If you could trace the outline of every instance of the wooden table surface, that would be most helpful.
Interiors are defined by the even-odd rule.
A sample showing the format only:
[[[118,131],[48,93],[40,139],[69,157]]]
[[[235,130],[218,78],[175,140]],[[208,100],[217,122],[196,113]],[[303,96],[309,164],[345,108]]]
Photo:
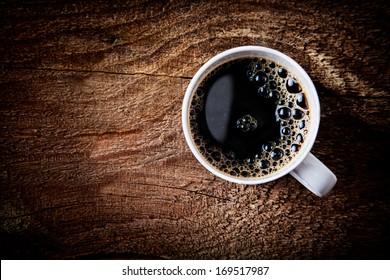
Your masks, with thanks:
[[[170,1],[57,1],[0,4],[0,210],[1,259],[83,259],[87,258],[172,259],[389,259],[390,214],[389,145],[390,10],[385,1],[309,1],[221,1]],[[289,175],[270,183],[248,186],[226,182],[212,175],[199,164],[186,145],[181,126],[181,105],[185,90],[192,76],[203,63],[221,51],[240,45],[260,45],[277,49],[292,57],[306,69],[318,90],[322,111],[321,126],[312,152],[338,176],[338,184],[326,198],[316,197]]]

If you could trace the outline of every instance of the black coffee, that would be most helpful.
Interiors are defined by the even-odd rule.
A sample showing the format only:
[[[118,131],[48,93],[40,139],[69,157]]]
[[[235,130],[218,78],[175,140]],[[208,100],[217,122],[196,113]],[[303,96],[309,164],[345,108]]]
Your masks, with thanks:
[[[191,133],[197,148],[207,161],[221,171],[232,176],[241,177],[261,177],[276,171],[287,164],[297,153],[305,139],[309,122],[309,111],[304,92],[294,76],[287,68],[272,61],[258,57],[233,60],[225,63],[210,72],[201,82],[191,99],[189,123]]]

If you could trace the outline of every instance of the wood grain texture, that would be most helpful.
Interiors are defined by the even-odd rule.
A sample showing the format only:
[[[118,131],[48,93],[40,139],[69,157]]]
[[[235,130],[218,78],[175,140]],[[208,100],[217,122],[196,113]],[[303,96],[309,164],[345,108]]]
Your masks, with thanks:
[[[143,258],[192,259],[388,259],[390,201],[388,169],[390,108],[389,103],[389,20],[390,10],[385,1],[345,1],[338,3],[319,1],[290,2],[286,1],[222,1],[217,4],[213,1],[80,1],[37,1],[20,4],[0,4],[1,22],[0,39],[0,238],[2,259]],[[339,181],[330,195],[322,199],[313,195],[290,176],[263,185],[247,186],[222,181],[205,170],[192,155],[185,142],[181,127],[181,102],[190,79],[202,64],[220,51],[240,45],[261,45],[281,50],[299,62],[308,72],[318,89],[322,111],[321,127],[312,152],[336,173]]]

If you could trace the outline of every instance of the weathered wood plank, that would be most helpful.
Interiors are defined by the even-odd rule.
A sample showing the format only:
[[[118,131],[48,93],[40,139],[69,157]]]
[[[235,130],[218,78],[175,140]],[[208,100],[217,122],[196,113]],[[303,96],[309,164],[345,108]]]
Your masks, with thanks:
[[[296,3],[272,1],[230,3],[226,1],[216,4],[211,1],[161,3],[136,1],[71,3],[59,1],[51,3],[0,5],[3,27],[0,33],[0,89],[0,237],[2,258],[112,258],[237,259],[369,259],[388,258],[389,254],[385,249],[390,240],[388,175],[389,140],[389,38],[387,33],[389,9],[382,1],[335,4],[321,1]],[[302,64],[312,77],[320,96],[322,111],[320,131],[312,152],[335,172],[339,180],[333,192],[323,200],[315,197],[290,176],[263,185],[246,186],[224,182],[207,172],[195,159],[187,147],[181,129],[181,102],[190,78],[203,63],[217,53],[228,48],[248,44],[263,45],[282,50]]]
[[[82,3],[77,5],[69,3],[60,3],[37,5],[28,5],[20,9],[9,7],[2,7],[3,21],[2,41],[3,63],[12,66],[55,69],[90,70],[131,73],[143,73],[191,77],[202,63],[217,53],[232,46],[252,44],[268,46],[282,51],[296,59],[317,79],[340,94],[380,96],[386,96],[390,73],[387,66],[389,60],[388,43],[388,23],[389,9],[382,1],[339,4],[316,2],[293,3],[276,1],[265,1],[261,3],[231,3],[224,1],[217,3],[201,1],[194,3],[182,1],[165,4],[158,1],[151,2],[123,1],[114,4],[102,2],[98,4]]]

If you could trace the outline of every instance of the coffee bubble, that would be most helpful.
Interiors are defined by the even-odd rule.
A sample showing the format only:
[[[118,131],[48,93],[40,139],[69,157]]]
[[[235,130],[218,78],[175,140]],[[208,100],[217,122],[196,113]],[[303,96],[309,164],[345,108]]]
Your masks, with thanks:
[[[269,98],[273,101],[278,101],[280,99],[280,95],[278,91],[272,90],[274,91],[271,91],[268,95]]]
[[[300,145],[296,144],[293,144],[291,147],[291,151],[294,152],[296,152],[300,149]]]
[[[297,105],[304,109],[308,109],[307,108],[305,97],[303,93],[302,93],[298,95],[297,99],[296,103],[297,101]]]
[[[262,169],[266,169],[270,167],[270,163],[269,160],[261,160],[259,164],[260,168]]]
[[[269,93],[269,92],[268,88],[264,87],[259,87],[258,92],[260,96],[264,97],[268,97]]]
[[[275,148],[271,153],[271,158],[275,161],[276,161],[282,158],[284,154],[283,150],[279,148]]]
[[[270,152],[274,149],[275,145],[275,143],[273,142],[269,142],[264,144],[263,143],[262,147],[265,152]]]
[[[291,93],[297,93],[301,92],[301,88],[299,84],[296,82],[294,78],[290,78],[287,80],[286,87],[288,92]]]
[[[271,90],[275,90],[277,87],[277,83],[274,81],[270,81],[269,83],[269,87]]]
[[[295,108],[292,111],[292,115],[294,119],[299,120],[303,118],[304,114],[304,112],[299,109]]]
[[[253,76],[252,80],[256,85],[260,87],[264,86],[267,82],[269,78],[268,77],[264,72],[258,72]]]
[[[281,131],[282,134],[285,135],[289,135],[291,130],[289,127],[283,127]]]
[[[278,110],[278,114],[279,118],[284,119],[289,119],[291,116],[291,111],[290,109],[286,107],[283,107]]]
[[[305,126],[305,120],[301,120],[298,125],[299,129],[303,129]]]
[[[218,152],[213,152],[211,155],[211,157],[215,160],[219,162],[221,159],[221,154]]]
[[[279,77],[284,78],[288,77],[287,76],[287,70],[283,69],[284,68],[279,68],[277,72],[279,76]]]

